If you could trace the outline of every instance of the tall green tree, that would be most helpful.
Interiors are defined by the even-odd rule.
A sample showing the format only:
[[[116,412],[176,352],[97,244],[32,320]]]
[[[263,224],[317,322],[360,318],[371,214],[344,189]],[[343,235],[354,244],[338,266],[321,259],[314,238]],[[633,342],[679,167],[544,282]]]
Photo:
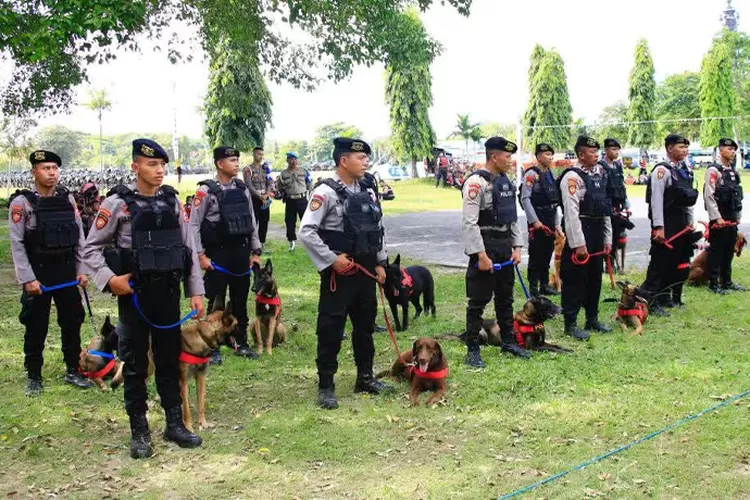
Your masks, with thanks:
[[[226,39],[233,40],[239,53],[253,57],[271,80],[309,89],[319,81],[321,75],[338,80],[350,75],[355,66],[386,62],[388,44],[392,42],[392,28],[406,6],[415,5],[424,12],[434,0],[289,0],[282,2],[274,0],[252,1],[197,0],[13,0],[0,3],[0,49],[12,66],[12,74],[0,91],[0,106],[10,114],[36,110],[61,111],[72,103],[72,88],[86,80],[88,64],[113,60],[118,49],[138,49],[143,40],[153,39],[172,61],[187,59],[200,48],[210,54]],[[197,33],[198,48],[184,37],[162,37],[171,25],[186,25]],[[447,0],[461,15],[468,15],[471,0]]]
[[[532,51],[530,57],[530,61],[528,75],[528,79],[529,97],[526,111],[523,118],[524,134],[524,140],[528,145],[525,149],[529,149],[534,146],[531,142],[533,127],[537,122],[537,114],[535,97],[537,93],[534,87],[536,81],[535,79],[542,61],[545,55],[545,50],[541,45],[537,44]]]
[[[355,126],[349,125],[342,122],[339,122],[322,126],[316,129],[316,133],[310,150],[312,157],[311,159],[315,161],[328,161],[332,159],[333,151],[333,139],[337,137],[362,138],[363,135],[360,129]]]
[[[34,141],[39,148],[49,150],[54,152],[60,156],[64,168],[73,168],[78,166],[79,157],[82,147],[84,134],[58,125],[54,125],[40,130],[36,136]]]
[[[628,143],[639,148],[647,148],[655,142],[655,135],[656,127],[654,122],[656,107],[656,85],[654,76],[655,72],[652,56],[646,40],[641,38],[636,45],[634,66],[631,71],[629,81],[629,105],[627,117],[629,122],[628,129]]]
[[[733,82],[736,100],[737,113],[742,116],[750,116],[750,36],[746,33],[738,31],[731,31],[724,29],[721,34],[721,39],[727,46],[732,64]],[[735,124],[739,135],[744,141],[750,134],[750,119],[744,119]]]
[[[267,125],[271,125],[272,111],[272,98],[256,60],[252,54],[246,54],[237,49],[230,40],[224,40],[212,56],[210,67],[209,86],[204,102],[205,120],[205,132],[212,147],[222,145],[231,145],[243,151],[249,151],[254,147],[263,145]]]
[[[658,122],[658,137],[664,137],[669,134],[678,133],[683,135],[692,141],[699,140],[701,111],[699,102],[700,74],[692,72],[684,72],[679,74],[669,75],[656,87],[656,118]]]
[[[394,31],[398,32],[397,43],[393,44],[393,52],[389,54],[386,69],[386,85],[385,96],[390,112],[390,123],[394,146],[399,157],[411,163],[412,178],[418,178],[417,161],[429,155],[435,145],[435,134],[429,118],[429,110],[433,102],[430,68],[435,52],[419,15],[415,10],[409,9],[401,16],[399,25]]]
[[[89,102],[85,105],[91,110],[96,112],[98,116],[99,128],[99,146],[100,168],[103,172],[103,153],[102,149],[103,139],[103,112],[111,110],[112,103],[107,94],[106,89],[93,89],[89,91]]]
[[[628,128],[624,123],[627,119],[627,113],[628,105],[623,101],[617,101],[617,102],[604,108],[592,129],[592,133],[602,141],[607,138],[615,138],[623,145],[627,142]]]
[[[0,121],[0,148],[8,159],[8,171],[10,172],[14,162],[21,159],[32,151],[33,147],[33,142],[31,136],[31,131],[37,124],[36,120],[27,115],[19,116],[11,116],[3,115]]]
[[[496,136],[503,137],[513,140],[515,139],[516,129],[516,124],[503,124],[496,122],[486,121],[479,124],[480,138],[487,138]]]
[[[481,138],[481,130],[479,124],[471,121],[469,114],[458,114],[457,117],[456,127],[451,137],[460,137],[464,139],[465,143],[465,152],[468,157],[468,149],[469,141],[476,142]]]
[[[722,137],[734,137],[733,125],[736,107],[731,63],[728,46],[720,39],[715,41],[712,47],[703,60],[701,69],[700,88],[700,105],[701,113],[700,142],[705,147],[714,147]]]
[[[534,109],[535,117],[535,124],[530,126],[529,149],[541,142],[550,144],[557,150],[563,150],[569,147],[571,142],[572,108],[570,102],[563,59],[555,49],[546,52],[540,64],[530,89],[533,93],[530,97],[530,106]]]

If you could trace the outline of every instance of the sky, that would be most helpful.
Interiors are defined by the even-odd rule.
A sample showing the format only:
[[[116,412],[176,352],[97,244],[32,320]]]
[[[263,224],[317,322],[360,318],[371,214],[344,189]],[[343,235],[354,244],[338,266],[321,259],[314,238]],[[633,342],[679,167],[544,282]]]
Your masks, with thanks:
[[[524,111],[527,99],[528,58],[535,44],[557,49],[564,59],[574,116],[593,122],[604,107],[627,97],[628,79],[638,38],[647,38],[655,63],[657,82],[669,74],[699,70],[703,57],[720,26],[719,18],[727,0],[523,0],[474,0],[471,15],[466,19],[447,6],[436,5],[422,16],[428,32],[443,45],[443,52],[432,65],[434,104],[429,115],[439,137],[445,137],[453,131],[457,113],[469,113],[473,121],[517,122]],[[85,103],[89,88],[106,88],[113,102],[113,110],[104,116],[104,134],[173,132],[176,108],[177,134],[198,138],[202,135],[203,120],[200,110],[207,85],[207,62],[200,56],[190,63],[169,64],[165,54],[154,51],[148,42],[140,54],[122,52],[112,64],[90,68],[90,83],[78,88],[78,102]],[[270,140],[312,139],[317,126],[341,121],[358,126],[368,140],[389,135],[388,110],[384,98],[384,67],[357,68],[348,80],[324,83],[312,93],[294,89],[291,85],[269,85],[273,98],[273,125],[266,134]],[[39,126],[58,124],[86,132],[99,133],[95,113],[78,104],[68,114],[45,119]],[[750,17],[750,0],[733,0],[743,29],[743,13]]]

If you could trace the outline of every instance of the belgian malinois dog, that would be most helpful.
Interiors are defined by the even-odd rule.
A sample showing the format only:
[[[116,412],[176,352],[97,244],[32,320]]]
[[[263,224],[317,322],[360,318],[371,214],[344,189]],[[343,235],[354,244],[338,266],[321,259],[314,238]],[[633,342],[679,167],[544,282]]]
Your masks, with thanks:
[[[270,258],[262,269],[258,263],[253,264],[253,275],[254,279],[252,289],[256,294],[255,320],[254,325],[256,340],[256,348],[258,355],[262,354],[264,346],[267,354],[272,356],[272,349],[287,340],[287,328],[280,320],[281,302],[276,281],[273,275],[273,266]]]

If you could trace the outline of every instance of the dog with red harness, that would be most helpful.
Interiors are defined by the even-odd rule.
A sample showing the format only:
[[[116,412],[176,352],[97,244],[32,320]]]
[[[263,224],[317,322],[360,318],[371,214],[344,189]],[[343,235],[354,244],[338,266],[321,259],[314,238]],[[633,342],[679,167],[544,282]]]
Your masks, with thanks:
[[[419,395],[426,391],[434,391],[433,395],[426,401],[428,406],[440,401],[446,394],[446,381],[448,374],[448,363],[442,351],[440,344],[433,338],[423,337],[416,340],[410,350],[401,353],[391,369],[380,373],[376,377],[392,376],[398,380],[406,380],[410,383],[409,399],[413,406],[419,406]]]
[[[639,287],[631,284],[627,281],[624,282],[618,281],[617,284],[622,291],[620,300],[618,304],[616,315],[614,319],[619,323],[623,331],[627,332],[632,329],[631,335],[642,335],[644,325],[648,317],[648,301],[639,295]]]
[[[384,286],[385,295],[388,300],[397,331],[404,331],[408,329],[409,322],[408,311],[410,302],[415,308],[416,312],[414,319],[419,318],[423,311],[435,317],[436,313],[433,276],[427,268],[420,266],[401,267],[400,254],[398,254],[392,263],[385,267],[386,279]],[[398,309],[399,305],[402,311],[403,323],[399,318]],[[422,305],[419,304],[422,298]]]

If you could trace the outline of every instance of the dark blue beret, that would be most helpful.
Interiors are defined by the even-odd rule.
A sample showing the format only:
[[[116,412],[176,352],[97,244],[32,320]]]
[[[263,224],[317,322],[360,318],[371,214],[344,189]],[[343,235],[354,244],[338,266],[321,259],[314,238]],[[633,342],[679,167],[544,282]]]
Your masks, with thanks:
[[[240,157],[240,152],[236,148],[224,146],[220,146],[213,150],[214,161],[218,161],[224,159],[232,157]]]
[[[508,140],[503,137],[490,137],[485,143],[485,147],[486,151],[503,151],[511,153],[516,153],[518,148],[516,144]]]
[[[170,161],[167,153],[159,144],[152,140],[143,138],[133,140],[133,156],[139,156],[149,158],[162,159],[167,163]]]
[[[546,143],[540,143],[536,145],[535,151],[535,155],[537,155],[544,152],[552,152],[554,155],[554,150],[551,145],[550,145]]]
[[[32,166],[41,163],[49,162],[53,162],[60,166],[61,166],[62,162],[61,158],[56,154],[52,152],[43,150],[36,150],[30,154],[29,159]]]
[[[672,145],[682,144],[688,146],[690,145],[690,141],[686,138],[680,135],[676,134],[669,134],[665,139],[665,147]]]
[[[576,152],[580,147],[600,148],[600,144],[593,138],[584,135],[580,135],[577,140],[575,146]]]
[[[352,152],[363,152],[367,154],[371,154],[371,149],[370,145],[361,139],[357,139],[341,137],[338,137],[333,140],[334,147],[334,151],[343,153]]]

